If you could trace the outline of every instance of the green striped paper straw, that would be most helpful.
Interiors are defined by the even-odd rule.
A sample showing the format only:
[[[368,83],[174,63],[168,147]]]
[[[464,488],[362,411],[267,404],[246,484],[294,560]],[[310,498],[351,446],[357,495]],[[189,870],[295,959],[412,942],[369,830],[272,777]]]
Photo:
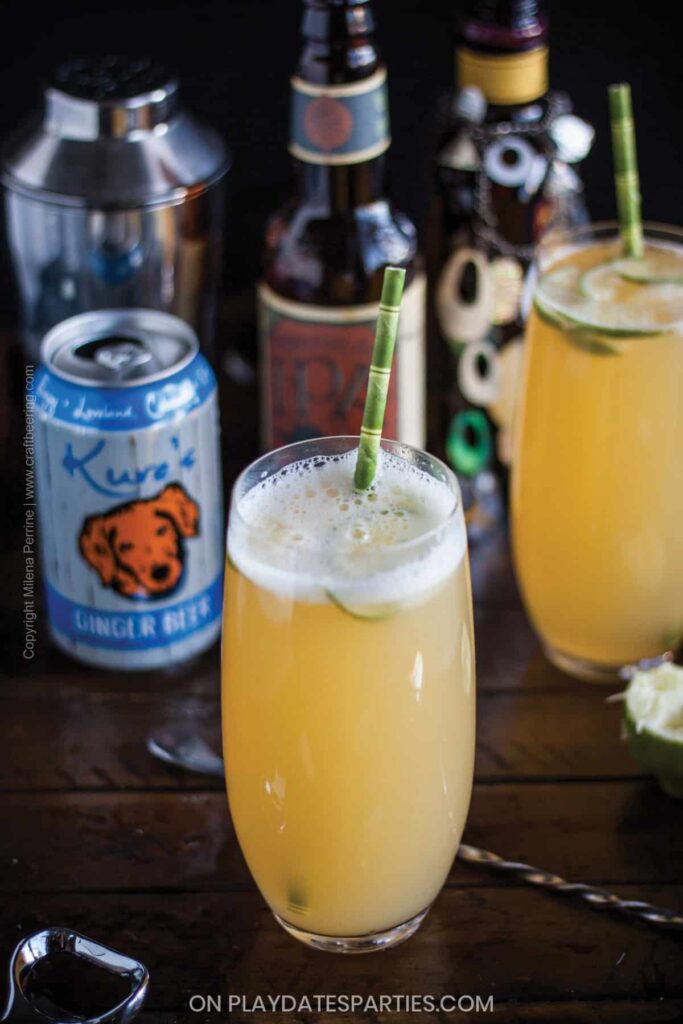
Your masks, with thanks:
[[[615,181],[619,225],[626,257],[640,259],[643,254],[643,234],[641,214],[641,202],[634,123],[632,111],[631,88],[626,82],[609,86],[609,99]]]
[[[391,369],[397,334],[401,299],[403,294],[406,272],[403,268],[387,267],[384,276],[371,363],[354,478],[354,486],[357,491],[367,490],[373,482],[376,471],[390,379]]]

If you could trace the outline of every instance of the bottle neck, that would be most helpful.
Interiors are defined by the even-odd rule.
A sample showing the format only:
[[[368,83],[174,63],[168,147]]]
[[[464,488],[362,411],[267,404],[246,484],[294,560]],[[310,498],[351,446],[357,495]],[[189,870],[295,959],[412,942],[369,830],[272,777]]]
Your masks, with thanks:
[[[386,74],[374,41],[374,21],[369,0],[305,0],[302,29],[303,49],[296,71],[291,81],[291,104],[290,153],[295,159],[300,192],[306,199],[334,212],[342,212],[377,201],[384,195],[385,153],[390,143],[390,134]]]
[[[457,83],[459,88],[476,87],[482,91],[489,104],[497,106],[518,106],[530,103],[542,97],[548,91],[548,23],[537,0],[474,0],[468,15],[460,26],[460,39],[456,54]]]
[[[295,167],[299,197],[307,203],[316,207],[328,215],[341,215],[352,212],[356,208],[366,206],[386,198],[386,161],[383,155],[372,160],[344,166],[319,165],[296,160]]]
[[[354,82],[369,76],[378,66],[380,61],[374,38],[375,21],[369,0],[304,0],[304,11],[301,29],[303,45],[297,70],[298,75],[311,83],[333,85]]]

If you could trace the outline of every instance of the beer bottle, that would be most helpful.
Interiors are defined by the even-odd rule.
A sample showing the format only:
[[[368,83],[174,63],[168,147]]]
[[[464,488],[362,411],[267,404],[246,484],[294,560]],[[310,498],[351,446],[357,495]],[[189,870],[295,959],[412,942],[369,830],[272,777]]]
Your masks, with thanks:
[[[359,433],[361,423],[366,381],[384,269],[387,264],[404,266],[408,272],[385,424],[385,435],[423,447],[425,439],[424,275],[420,270],[415,226],[389,201],[384,178],[390,140],[386,69],[375,44],[373,11],[368,0],[304,0],[302,56],[291,82],[291,146],[296,184],[294,196],[267,221],[263,277],[258,289],[261,377],[262,440],[267,448],[314,436]]]
[[[527,277],[536,242],[548,227],[566,227],[586,220],[580,177],[572,166],[586,157],[593,140],[593,129],[574,115],[566,94],[548,91],[548,21],[537,0],[470,0],[460,25],[456,55],[457,90],[443,100],[439,113],[434,195],[430,213],[428,252],[431,293],[429,315],[430,361],[430,440],[433,450],[445,457],[460,477],[471,536],[486,530],[501,515],[519,370]]]

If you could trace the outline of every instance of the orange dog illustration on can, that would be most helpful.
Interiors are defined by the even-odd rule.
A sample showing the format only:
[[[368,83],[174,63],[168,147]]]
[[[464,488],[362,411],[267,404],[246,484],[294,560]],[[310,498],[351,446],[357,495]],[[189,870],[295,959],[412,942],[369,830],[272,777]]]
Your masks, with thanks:
[[[216,379],[190,326],[172,315],[152,310],[121,309],[83,313],[54,327],[45,338],[32,390],[36,422],[36,473],[46,619],[54,644],[83,663],[118,671],[166,669],[206,650],[220,635],[223,582],[224,529]]]
[[[168,485],[154,497],[123,503],[102,514],[90,516],[84,522],[78,540],[80,552],[92,568],[96,570],[102,584],[131,599],[144,599],[167,596],[175,590],[182,578],[185,561],[185,539],[199,536],[199,508],[178,482]]]

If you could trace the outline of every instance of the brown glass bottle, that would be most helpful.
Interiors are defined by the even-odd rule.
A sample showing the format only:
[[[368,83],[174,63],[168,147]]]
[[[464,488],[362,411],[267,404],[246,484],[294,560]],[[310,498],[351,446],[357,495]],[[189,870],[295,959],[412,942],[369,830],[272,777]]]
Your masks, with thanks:
[[[573,116],[567,95],[548,91],[548,21],[538,0],[469,0],[460,23],[456,53],[457,91],[444,98],[439,114],[434,193],[430,218],[428,252],[431,296],[429,305],[430,447],[448,460],[459,476],[474,535],[497,519],[504,496],[521,349],[527,274],[538,239],[548,227],[565,227],[586,218],[579,177],[569,165],[583,159],[591,145],[592,129]]]
[[[386,187],[386,152],[390,143],[385,71],[375,43],[373,14],[368,0],[305,0],[302,28],[303,48],[292,83],[292,118],[290,142],[296,187],[292,198],[269,219],[266,230],[263,277],[259,290],[261,348],[263,441],[266,447],[324,434],[357,433],[360,427],[366,379],[384,268],[389,264],[407,267],[407,291],[402,313],[396,367],[387,413],[386,434],[421,446],[424,442],[424,281],[419,269],[415,226],[388,199]]]

